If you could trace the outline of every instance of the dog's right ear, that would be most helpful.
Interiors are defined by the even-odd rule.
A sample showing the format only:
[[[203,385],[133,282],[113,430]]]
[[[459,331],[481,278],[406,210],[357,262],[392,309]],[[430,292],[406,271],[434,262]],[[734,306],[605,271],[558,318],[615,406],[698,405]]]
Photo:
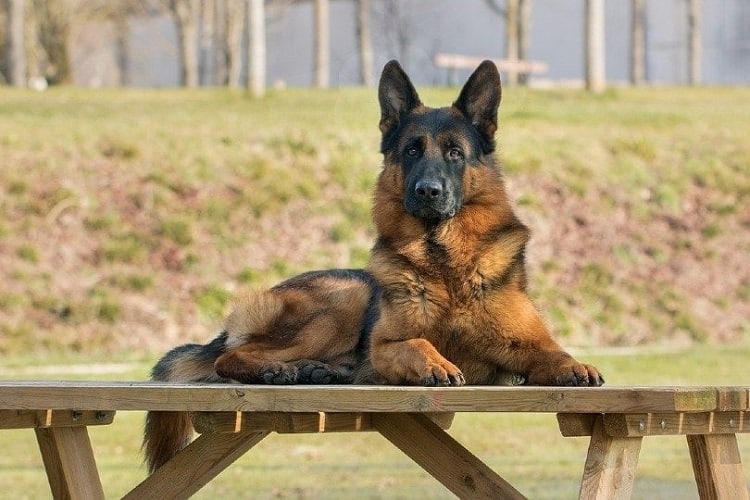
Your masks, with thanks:
[[[419,97],[410,79],[396,60],[391,60],[385,65],[380,79],[378,96],[381,110],[381,116],[379,127],[384,139],[395,129],[403,115],[422,105]]]

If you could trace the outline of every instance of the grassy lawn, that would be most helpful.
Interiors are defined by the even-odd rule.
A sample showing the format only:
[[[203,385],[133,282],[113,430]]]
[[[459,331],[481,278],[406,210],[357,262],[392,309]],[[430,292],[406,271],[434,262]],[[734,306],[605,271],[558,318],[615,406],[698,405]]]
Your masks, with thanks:
[[[200,492],[195,498],[214,498],[218,495],[248,498],[451,498],[449,493],[398,450],[375,433],[357,434],[303,435],[271,435]],[[576,496],[588,443],[586,438],[561,438],[553,414],[458,414],[450,433],[530,498],[572,498]],[[610,385],[719,385],[750,384],[746,368],[750,346],[742,344],[729,347],[704,346],[699,348],[643,351],[578,352],[579,356],[595,363],[603,370]],[[107,497],[120,497],[145,476],[139,450],[143,416],[142,412],[120,412],[110,427],[90,430]],[[644,438],[635,487],[635,498],[697,498],[685,437]],[[0,431],[0,491],[12,498],[43,498],[50,495],[32,430]],[[119,364],[93,365],[85,375],[85,359],[79,358],[48,368],[42,361],[30,359],[21,365],[0,365],[1,378],[15,378],[140,380],[146,377],[151,361],[132,359]],[[741,452],[745,458],[745,475],[750,478],[750,438],[739,434]]]

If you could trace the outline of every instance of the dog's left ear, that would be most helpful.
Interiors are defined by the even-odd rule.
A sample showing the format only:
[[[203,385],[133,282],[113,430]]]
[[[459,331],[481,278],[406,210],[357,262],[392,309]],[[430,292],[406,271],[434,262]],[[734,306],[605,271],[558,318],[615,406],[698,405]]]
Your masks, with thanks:
[[[497,129],[497,113],[501,98],[501,85],[499,73],[494,63],[489,60],[485,60],[477,68],[470,77],[462,89],[460,95],[453,105],[457,109],[465,116],[480,133],[482,140],[483,152],[486,154],[494,151],[495,145],[494,135]]]

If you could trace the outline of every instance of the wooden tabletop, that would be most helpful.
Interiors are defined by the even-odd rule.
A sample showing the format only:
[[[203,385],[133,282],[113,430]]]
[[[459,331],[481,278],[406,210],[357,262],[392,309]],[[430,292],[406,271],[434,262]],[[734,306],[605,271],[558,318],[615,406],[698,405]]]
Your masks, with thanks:
[[[477,386],[454,388],[433,388],[394,386],[312,385],[277,386],[228,384],[180,384],[143,382],[43,381],[0,381],[0,410],[76,409],[81,410],[232,411],[279,412],[546,412],[563,413],[693,412],[749,410],[750,386],[716,387],[677,386],[573,388],[551,387],[511,387]]]

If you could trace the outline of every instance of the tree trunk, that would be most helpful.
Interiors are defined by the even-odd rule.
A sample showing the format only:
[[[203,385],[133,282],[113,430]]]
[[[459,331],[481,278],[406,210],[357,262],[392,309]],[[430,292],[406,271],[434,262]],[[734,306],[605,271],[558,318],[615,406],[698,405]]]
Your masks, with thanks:
[[[506,59],[512,62],[519,60],[518,28],[519,0],[507,0],[506,19]],[[518,82],[518,73],[511,63],[510,69],[507,72],[506,84],[509,86],[515,86]]]
[[[198,0],[171,0],[170,7],[175,19],[177,31],[181,68],[180,81],[182,85],[191,88],[197,87],[199,83],[199,70],[197,41],[201,2]]]
[[[263,96],[265,92],[266,66],[265,20],[264,0],[250,0],[248,21],[249,35],[249,40],[248,87],[252,94],[257,97]]]
[[[127,16],[118,16],[113,20],[115,35],[115,53],[118,72],[118,84],[123,87],[128,86],[130,82],[130,53],[128,45],[128,40],[130,31]]]
[[[228,60],[227,33],[227,7],[226,0],[215,0],[214,25],[214,32],[215,36],[214,40],[213,65],[213,79],[216,84],[223,86],[227,84],[227,64]]]
[[[585,52],[586,56],[586,86],[587,90],[598,93],[603,91],[606,87],[605,68],[604,15],[603,4],[603,0],[586,0],[585,17],[586,36],[585,37],[586,48]]]
[[[369,87],[374,85],[374,76],[373,71],[374,59],[374,55],[370,30],[370,16],[371,0],[357,0],[357,32],[361,66],[360,67],[361,83],[365,86]]]
[[[519,7],[518,38],[518,59],[523,60],[530,60],[529,50],[530,44],[531,16],[532,0],[520,0]],[[520,73],[518,79],[519,84],[526,86],[529,80],[529,73]]]
[[[646,0],[632,0],[631,7],[631,23],[630,58],[630,76],[631,84],[637,86],[642,85],[645,80],[645,14],[646,16],[645,4]]]
[[[240,87],[240,81],[242,69],[242,50],[243,34],[246,16],[246,1],[231,0],[227,5],[227,26],[226,30],[227,44],[227,85],[234,88]]]
[[[11,85],[19,87],[26,87],[26,75],[27,71],[26,54],[24,39],[25,0],[10,0],[8,4],[7,15],[8,30],[7,33],[8,48],[9,80]]]
[[[687,16],[688,34],[688,81],[689,85],[699,85],[701,82],[702,64],[701,31],[701,0],[688,0],[688,12]]]
[[[215,30],[215,0],[202,0],[201,5],[199,45],[199,81],[201,86],[210,86],[216,83],[213,78],[214,72]]]
[[[329,6],[329,0],[315,0],[315,28],[314,32],[315,42],[315,85],[319,88],[328,88],[330,80],[330,29]]]

